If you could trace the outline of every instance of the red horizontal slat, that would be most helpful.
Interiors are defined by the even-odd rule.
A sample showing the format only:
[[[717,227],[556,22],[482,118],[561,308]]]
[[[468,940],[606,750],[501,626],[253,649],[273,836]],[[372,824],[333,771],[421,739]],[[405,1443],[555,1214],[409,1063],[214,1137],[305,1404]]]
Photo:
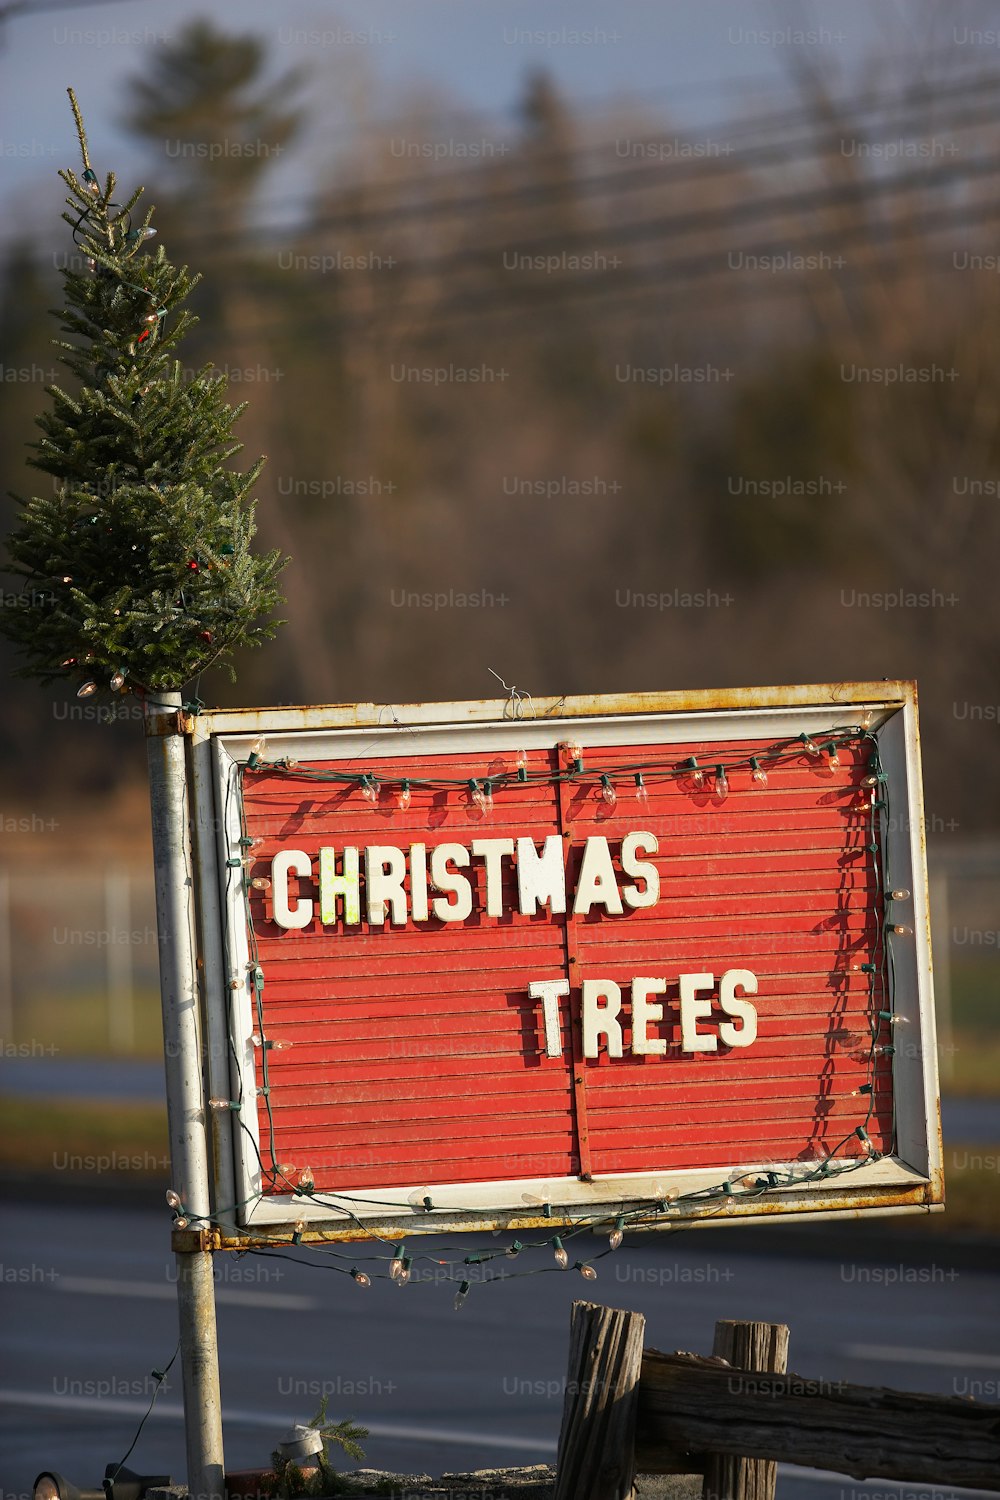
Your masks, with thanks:
[[[587,836],[606,837],[618,869],[623,834],[645,828],[657,834],[660,898],[656,908],[573,920],[580,959],[570,1005],[578,1008],[581,979],[602,976],[622,984],[624,1040],[630,1042],[628,985],[636,974],[667,979],[666,1019],[647,1029],[672,1044],[665,1058],[603,1057],[585,1063],[592,1168],[600,1171],[732,1164],[734,1153],[794,1157],[819,1137],[832,1142],[866,1114],[852,1091],[869,1078],[868,978],[850,967],[870,959],[878,932],[872,909],[877,898],[858,789],[868,752],[848,745],[835,772],[800,752],[770,770],[767,790],[752,787],[748,762],[771,743],[745,740],[716,745],[583,747],[587,774],[606,768],[620,795],[612,815],[591,784],[571,790],[567,884],[571,901]],[[485,872],[473,859],[474,916],[467,922],[323,928],[316,918],[306,930],[283,932],[270,919],[270,896],[254,892],[252,907],[264,977],[265,1034],[294,1042],[269,1058],[270,1099],[280,1153],[311,1165],[320,1191],[349,1176],[354,1187],[569,1174],[578,1170],[573,1122],[572,1057],[567,1002],[561,1002],[563,1058],[546,1058],[540,1004],[528,999],[528,983],[565,973],[565,919],[542,912],[529,919],[516,911],[517,872],[506,862],[501,920],[484,916]],[[559,829],[556,788],[532,783],[495,789],[493,817],[483,819],[467,796],[467,779],[516,769],[510,751],[496,756],[407,755],[357,760],[349,770],[370,770],[381,781],[432,774],[463,783],[445,791],[411,784],[411,806],[403,812],[388,786],[374,808],[355,789],[261,773],[245,777],[247,832],[265,837],[252,871],[265,875],[277,849],[425,843],[530,835],[537,843]],[[679,973],[749,967],[758,977],[758,1039],[751,1047],[690,1056],[678,1052],[677,981]],[[646,770],[647,804],[635,802],[631,764],[675,765],[696,753],[712,779],[715,762],[736,763],[727,801]],[[869,1132],[878,1145],[891,1127],[891,1063],[883,1058],[877,1067],[877,1109]],[[530,751],[528,774],[548,773],[556,761],[549,751]],[[300,895],[317,897],[316,878],[297,882]],[[712,1030],[722,1016],[718,1006],[699,1030]]]

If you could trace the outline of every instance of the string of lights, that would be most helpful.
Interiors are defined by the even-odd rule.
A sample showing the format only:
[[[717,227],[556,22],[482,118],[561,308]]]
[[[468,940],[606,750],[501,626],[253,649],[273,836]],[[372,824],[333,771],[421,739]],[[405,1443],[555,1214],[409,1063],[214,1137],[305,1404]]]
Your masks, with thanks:
[[[910,892],[892,888],[882,820],[890,818],[889,787],[876,736],[867,722],[784,738],[762,753],[701,764],[693,755],[676,764],[657,757],[641,763],[589,765],[579,744],[569,743],[569,768],[529,773],[524,752],[518,752],[515,770],[473,778],[445,778],[431,774],[377,779],[373,771],[339,771],[302,765],[287,757],[269,761],[264,737],[253,741],[245,762],[234,762],[226,794],[227,825],[236,798],[240,834],[237,852],[227,862],[227,891],[239,880],[248,947],[247,971],[255,1025],[252,1040],[260,1057],[260,1078],[251,1103],[263,1101],[269,1165],[265,1163],[253,1131],[247,1126],[234,1003],[245,982],[230,979],[229,1046],[240,1088],[235,1099],[210,1099],[210,1107],[231,1112],[258,1159],[259,1185],[249,1197],[204,1217],[191,1214],[173,1188],[166,1193],[176,1228],[219,1227],[223,1218],[277,1193],[326,1210],[363,1232],[374,1248],[369,1255],[304,1240],[308,1223],[291,1208],[289,1238],[274,1247],[245,1247],[244,1253],[287,1255],[289,1248],[321,1257],[305,1263],[346,1274],[363,1288],[382,1278],[402,1287],[420,1278],[423,1263],[435,1268],[431,1279],[457,1283],[455,1309],[463,1306],[476,1277],[486,1284],[554,1270],[575,1269],[586,1281],[597,1278],[594,1262],[619,1248],[627,1231],[667,1226],[675,1230],[725,1212],[734,1204],[856,1172],[882,1158],[868,1133],[876,1106],[876,1074],[881,1059],[893,1056],[895,1028],[907,1020],[892,1009],[895,984],[892,939],[912,935],[912,928],[894,920],[894,905],[909,899]],[[299,782],[340,784],[373,803],[395,794],[398,805],[413,786],[449,791],[465,788],[469,796],[570,782],[594,788],[603,799],[616,780],[631,777],[640,803],[648,781],[678,781],[695,792],[711,788],[720,801],[728,795],[732,774],[747,772],[750,789],[768,786],[768,772],[801,758],[836,769],[843,747],[860,746],[868,755],[858,800],[851,805],[860,815],[874,889],[874,932],[870,958],[849,968],[866,976],[868,1038],[864,1082],[851,1091],[862,1118],[820,1157],[731,1168],[718,1182],[684,1192],[672,1188],[653,1198],[624,1201],[596,1212],[575,1213],[571,1206],[534,1198],[520,1216],[558,1219],[558,1233],[472,1249],[437,1247],[432,1252],[408,1251],[405,1240],[389,1240],[361,1216],[358,1209],[414,1212],[414,1201],[317,1190],[312,1169],[290,1166],[279,1152],[271,1100],[270,1052],[290,1045],[267,1035],[264,999],[265,978],[251,906],[252,868],[261,840],[249,833],[244,796],[245,777],[269,774]],[[570,1261],[570,1247],[583,1234],[608,1234],[608,1248]],[[525,1253],[550,1251],[552,1263],[513,1271],[508,1263]],[[416,1206],[431,1214],[436,1206],[429,1194]],[[449,1204],[449,1210],[470,1216],[478,1210]],[[895,1118],[893,1114],[890,1149],[895,1152]],[[477,802],[484,817],[490,810]]]

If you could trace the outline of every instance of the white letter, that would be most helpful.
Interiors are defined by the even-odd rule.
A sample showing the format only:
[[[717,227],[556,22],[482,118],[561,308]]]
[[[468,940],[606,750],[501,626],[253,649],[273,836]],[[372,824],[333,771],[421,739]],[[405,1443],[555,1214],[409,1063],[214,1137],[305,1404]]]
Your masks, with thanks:
[[[499,917],[503,916],[502,881],[503,876],[502,861],[504,856],[513,857],[514,849],[514,840],[507,838],[473,839],[471,846],[472,855],[483,857],[485,866],[486,894],[486,913],[492,917]]]
[[[667,988],[667,980],[652,978],[634,978],[631,987],[632,1037],[632,1053],[638,1055],[665,1055],[667,1048],[667,1040],[661,1037],[648,1037],[646,1028],[649,1022],[662,1020],[664,1012],[663,1005],[648,999],[649,994],[663,994]]]
[[[586,915],[594,904],[603,905],[609,914],[623,914],[623,907],[607,840],[604,836],[592,836],[586,838],[573,909],[573,915]]]
[[[434,915],[441,920],[455,922],[465,920],[472,912],[472,898],[471,885],[467,878],[447,869],[448,862],[458,866],[467,866],[470,862],[469,851],[458,843],[444,843],[431,850],[430,865],[432,883],[441,891],[455,894],[457,900],[452,904],[441,897],[435,898],[432,903]]]
[[[609,980],[584,980],[582,988],[582,1008],[583,1050],[585,1058],[596,1058],[598,1054],[598,1038],[602,1035],[607,1036],[607,1049],[609,1057],[621,1058],[623,1054],[622,1028],[617,1018],[621,1008],[621,990],[617,984]],[[602,1007],[598,1005],[599,999],[605,999],[608,1003]]]
[[[553,833],[545,839],[541,855],[537,851],[532,838],[522,837],[517,839],[517,855],[520,914],[533,915],[539,906],[548,903],[553,914],[566,913],[566,888],[561,836]]]
[[[546,1047],[546,1055],[550,1057],[562,1057],[562,1045],[559,1008],[559,999],[569,995],[570,987],[568,980],[556,980],[554,981],[534,981],[529,984],[528,992],[530,999],[542,999]]]
[[[286,929],[301,929],[308,925],[313,916],[313,900],[306,898],[297,900],[293,909],[288,903],[288,874],[293,871],[296,876],[311,876],[312,870],[310,858],[303,850],[281,850],[275,857],[272,864],[272,888],[273,918],[276,924]]]
[[[427,864],[426,847],[422,842],[410,845],[411,914],[414,922],[428,920]]]
[[[404,881],[406,872],[406,861],[402,850],[393,846],[367,846],[365,853],[365,870],[367,905],[367,916],[369,924],[384,925],[386,918],[386,903],[391,907],[391,922],[398,925],[406,925],[407,909]]]
[[[711,1015],[712,999],[696,999],[697,990],[714,990],[714,975],[710,973],[680,974],[679,980],[681,1032],[682,1036],[681,1047],[684,1052],[716,1051],[719,1038],[713,1033],[702,1033],[697,1031],[697,1021]]]
[[[336,870],[336,850],[331,847],[322,847],[319,851],[319,875],[321,922],[326,925],[335,925],[337,920],[337,907],[338,897],[343,897],[343,919],[345,924],[354,925],[360,923],[360,894],[359,889],[360,873],[359,850],[353,846],[346,846],[343,851],[343,874],[337,875]]]
[[[658,839],[650,832],[637,831],[624,836],[621,847],[621,864],[624,873],[644,882],[645,888],[641,891],[634,885],[624,885],[621,894],[626,904],[635,909],[655,906],[659,897],[659,873],[653,862],[635,859],[636,852],[655,853],[658,849]]]
[[[755,1041],[757,1034],[757,1013],[753,1005],[736,997],[734,992],[737,987],[750,994],[756,994],[758,989],[757,977],[750,971],[745,969],[734,969],[723,972],[720,982],[720,1005],[728,1015],[741,1019],[743,1024],[738,1028],[727,1021],[720,1023],[718,1029],[719,1039],[725,1045],[735,1047],[747,1047]]]

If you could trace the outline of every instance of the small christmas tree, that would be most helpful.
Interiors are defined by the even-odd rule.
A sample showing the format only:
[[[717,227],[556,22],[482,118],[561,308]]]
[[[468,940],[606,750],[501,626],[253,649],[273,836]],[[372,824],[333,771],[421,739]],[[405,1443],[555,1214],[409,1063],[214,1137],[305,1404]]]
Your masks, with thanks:
[[[66,307],[55,314],[74,341],[54,340],[81,387],[72,395],[57,385],[46,387],[53,406],[36,420],[44,435],[29,462],[55,480],[52,496],[24,499],[21,523],[8,540],[12,568],[25,584],[0,624],[28,659],[19,675],[79,681],[78,696],[89,696],[107,685],[114,691],[178,690],[212,664],[225,663],[237,647],[259,644],[274,634],[275,623],[267,618],[281,599],[274,580],[284,561],[277,552],[258,556],[252,550],[254,502],[248,498],[265,460],[241,474],[224,466],[243,447],[230,434],[246,403],[232,408],[225,399],[227,377],[209,365],[188,379],[172,353],[196,319],[182,305],[200,278],[170,264],[162,247],[150,255],[152,208],[140,220],[136,213],[142,187],[121,205],[112,202],[116,178],[109,172],[103,189],[91,166],[83,123],[73,91],[69,89],[83,161],[82,180],[71,169],[59,172],[71,193],[63,216],[88,263],[83,270],[70,265],[63,271]]]

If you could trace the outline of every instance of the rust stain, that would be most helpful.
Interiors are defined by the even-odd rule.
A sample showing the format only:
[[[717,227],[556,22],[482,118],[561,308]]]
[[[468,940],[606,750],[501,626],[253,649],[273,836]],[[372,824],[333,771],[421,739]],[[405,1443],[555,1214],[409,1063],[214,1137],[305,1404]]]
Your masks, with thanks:
[[[820,707],[831,704],[862,705],[893,711],[916,700],[915,683],[905,680],[723,689],[682,690],[658,693],[642,692],[618,694],[539,697],[534,700],[535,721],[614,714],[654,714],[747,709]],[[193,721],[192,732],[198,742],[217,734],[283,733],[357,727],[387,729],[425,723],[511,723],[506,697],[486,699],[399,705],[365,703],[247,709],[222,709],[202,713]]]
[[[915,1211],[936,1212],[944,1208],[939,1196],[943,1186],[939,1175],[911,1189],[878,1193],[860,1190],[838,1193],[819,1202],[810,1197],[797,1197],[794,1203],[781,1198],[769,1203],[756,1198],[750,1214],[737,1203],[718,1206],[702,1213],[677,1212],[659,1224],[635,1225],[631,1232],[667,1232],[725,1221],[751,1224],[771,1217],[842,1220]],[[301,1244],[350,1243],[389,1239],[399,1240],[429,1234],[541,1231],[548,1236],[556,1229],[579,1224],[579,1218],[554,1212],[550,1218],[516,1213],[479,1215],[436,1213],[428,1219],[421,1217],[371,1220],[365,1227],[343,1223],[310,1226],[298,1237]],[[293,1226],[291,1222],[231,1235],[216,1229],[174,1230],[171,1241],[174,1252],[191,1253],[202,1250],[238,1252],[256,1248],[286,1247],[292,1242]]]

